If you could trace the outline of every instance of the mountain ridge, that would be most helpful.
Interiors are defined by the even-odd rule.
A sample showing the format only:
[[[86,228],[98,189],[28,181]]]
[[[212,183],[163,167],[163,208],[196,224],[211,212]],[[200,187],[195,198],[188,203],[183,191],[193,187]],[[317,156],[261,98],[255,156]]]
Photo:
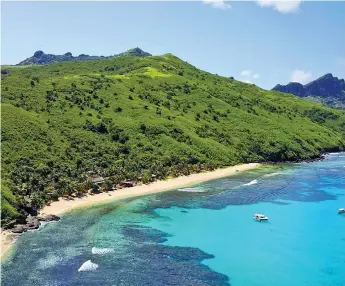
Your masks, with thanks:
[[[148,53],[137,47],[136,48],[130,49],[122,53],[111,56],[92,56],[84,54],[81,54],[75,57],[74,57],[70,51],[62,55],[49,54],[45,54],[43,51],[39,50],[35,52],[33,56],[26,59],[22,61],[17,64],[18,66],[25,65],[43,65],[50,64],[54,62],[78,61],[94,60],[112,58],[122,56],[131,56],[142,57],[153,56],[149,53]]]
[[[339,79],[335,77],[330,73],[328,73],[304,85],[300,83],[296,82],[291,82],[287,85],[283,85],[277,84],[272,90],[293,94],[299,97],[312,99],[322,103],[327,106],[338,108],[345,109],[345,83],[344,79]]]

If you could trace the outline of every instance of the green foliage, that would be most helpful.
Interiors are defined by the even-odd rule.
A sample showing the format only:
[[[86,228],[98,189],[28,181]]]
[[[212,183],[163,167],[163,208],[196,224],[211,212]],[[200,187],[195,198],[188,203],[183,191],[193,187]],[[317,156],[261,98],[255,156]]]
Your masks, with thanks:
[[[342,111],[332,109],[289,95],[263,90],[255,86],[204,72],[171,55],[157,57],[119,57],[110,59],[55,63],[43,66],[19,67],[6,67],[7,73],[2,76],[2,178],[9,183],[2,190],[2,221],[16,217],[22,210],[24,197],[32,199],[34,205],[39,206],[60,196],[76,193],[82,194],[84,189],[98,191],[84,176],[90,171],[96,172],[108,178],[115,186],[125,179],[146,182],[151,180],[150,174],[155,174],[157,179],[192,173],[245,162],[277,161],[313,158],[326,151],[344,149],[345,117]]]
[[[147,170],[146,170],[143,175],[142,178],[142,182],[145,184],[149,183],[151,180],[151,176],[149,171]]]
[[[14,219],[19,217],[19,213],[16,208],[18,208],[18,202],[14,195],[12,193],[10,189],[9,183],[5,180],[1,180],[1,213],[2,223],[7,223],[10,219]]]
[[[106,179],[104,182],[105,189],[107,190],[111,190],[113,186],[113,184],[111,180],[110,179]]]
[[[99,193],[100,189],[99,185],[95,184],[93,184],[92,187],[91,191],[93,192],[91,193]]]

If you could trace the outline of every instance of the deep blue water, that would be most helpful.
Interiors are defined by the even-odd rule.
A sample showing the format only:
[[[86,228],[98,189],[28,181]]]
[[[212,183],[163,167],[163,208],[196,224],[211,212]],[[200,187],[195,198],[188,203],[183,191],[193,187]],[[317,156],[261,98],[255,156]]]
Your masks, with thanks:
[[[2,285],[206,285],[263,286],[269,285],[282,286],[288,285],[335,286],[345,286],[345,216],[337,213],[338,208],[345,207],[345,153],[330,155],[326,160],[314,163],[288,164],[265,167],[226,178],[175,191],[78,210],[64,216],[60,222],[47,224],[40,230],[23,234],[2,266]],[[263,213],[269,217],[269,222],[255,222],[252,217],[254,213]],[[77,271],[83,265],[84,271]]]

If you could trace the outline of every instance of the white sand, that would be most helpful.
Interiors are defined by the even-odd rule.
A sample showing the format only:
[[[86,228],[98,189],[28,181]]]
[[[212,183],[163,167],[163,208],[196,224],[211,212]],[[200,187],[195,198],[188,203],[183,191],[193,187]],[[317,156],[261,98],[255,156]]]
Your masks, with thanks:
[[[238,172],[249,170],[261,165],[258,163],[249,163],[216,170],[214,171],[198,173],[171,179],[154,182],[147,185],[142,185],[129,188],[125,188],[109,192],[105,192],[98,194],[85,196],[81,198],[75,198],[72,200],[68,200],[60,198],[59,201],[53,202],[49,206],[45,206],[41,211],[41,215],[50,214],[58,215],[72,210],[76,208],[105,203],[108,201],[117,200],[162,192],[189,186],[203,182],[224,177],[230,176]],[[1,258],[13,243],[12,238],[13,234],[7,231],[1,231]]]

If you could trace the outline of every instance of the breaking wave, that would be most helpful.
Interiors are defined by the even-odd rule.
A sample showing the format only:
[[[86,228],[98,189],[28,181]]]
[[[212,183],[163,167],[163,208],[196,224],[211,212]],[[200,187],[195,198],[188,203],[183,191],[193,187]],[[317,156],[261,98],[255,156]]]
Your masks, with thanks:
[[[204,192],[206,191],[200,188],[182,188],[184,189],[179,189],[176,191],[185,192],[192,192],[197,193]]]
[[[248,183],[244,184],[244,186],[257,184],[259,182],[256,180],[254,180]]]
[[[270,177],[275,176],[283,173],[279,172],[274,172],[276,173],[265,174],[264,177]]]
[[[92,271],[97,269],[98,268],[98,264],[92,263],[91,260],[87,260],[89,261],[84,262],[80,268],[79,267],[78,272],[85,271]]]
[[[112,248],[99,248],[93,247],[92,250],[92,254],[103,254],[110,253],[114,251]]]

